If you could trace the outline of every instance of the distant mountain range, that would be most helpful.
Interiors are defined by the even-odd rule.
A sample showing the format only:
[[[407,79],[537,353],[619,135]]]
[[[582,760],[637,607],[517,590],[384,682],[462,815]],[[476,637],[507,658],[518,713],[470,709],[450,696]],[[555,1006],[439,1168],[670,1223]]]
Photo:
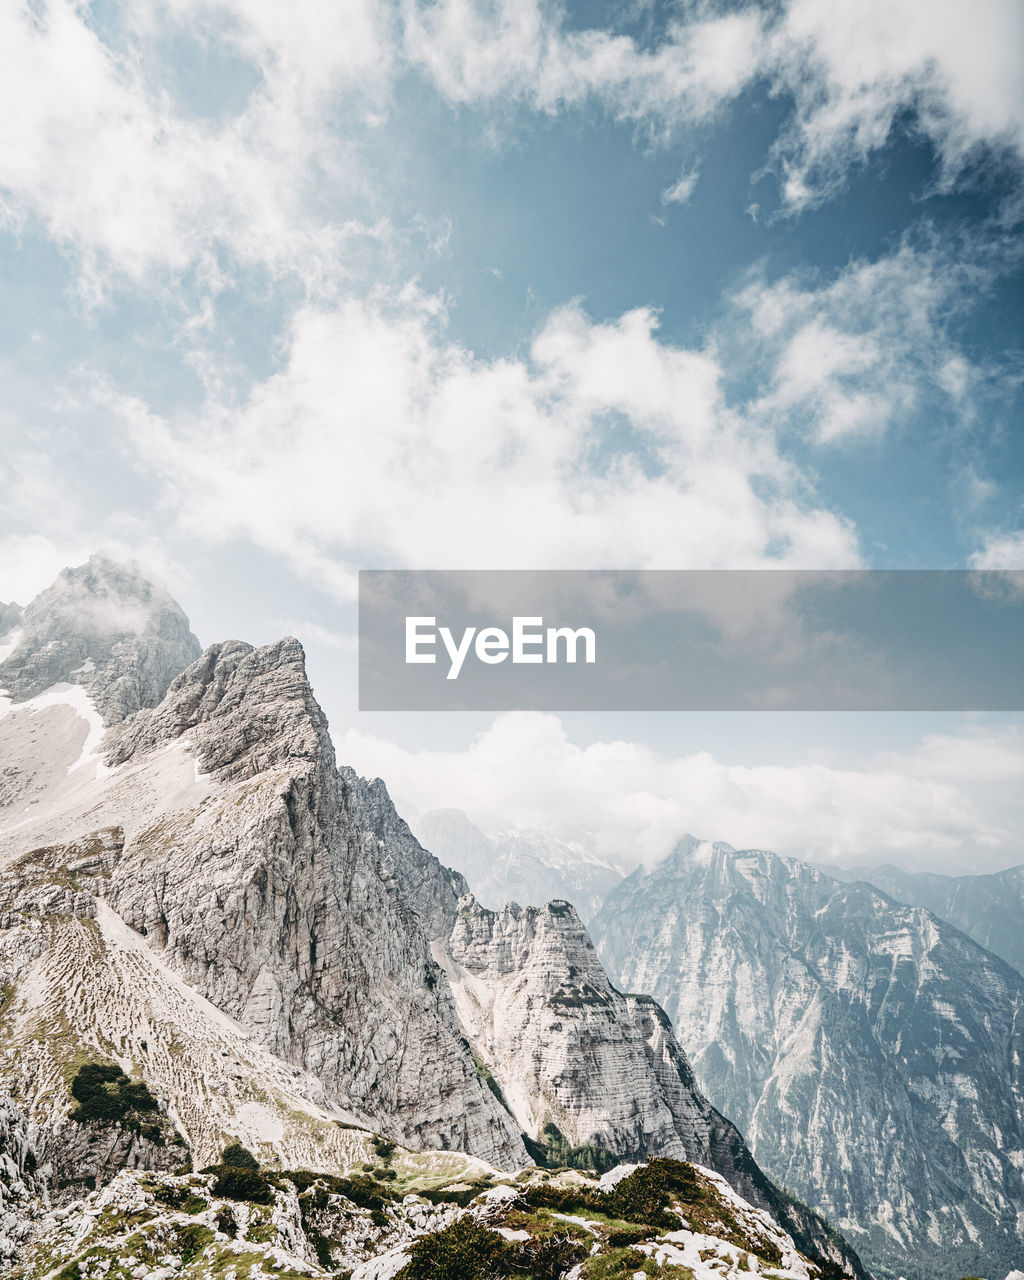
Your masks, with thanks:
[[[465,876],[479,902],[495,911],[512,901],[522,905],[540,905],[554,898],[571,900],[582,918],[587,923],[603,903],[608,892],[623,879],[624,870],[596,857],[582,842],[566,841],[543,829],[521,829],[485,834],[459,809],[441,809],[426,812],[411,822],[418,837],[439,859]]]
[[[866,881],[903,904],[923,907],[956,926],[981,945],[1024,974],[1024,866],[1017,866],[997,873],[954,876],[908,871],[886,864],[873,867],[849,869],[823,868],[836,878],[849,882]]]
[[[651,992],[673,1018],[702,1088],[742,1128],[756,1156],[773,1177],[822,1210],[853,1239],[878,1277],[1001,1275],[1024,1258],[1024,976],[950,924],[922,908],[899,904],[864,882],[847,884],[793,859],[685,838],[668,858],[651,870],[638,870],[612,891],[592,925],[600,956],[621,989]]]

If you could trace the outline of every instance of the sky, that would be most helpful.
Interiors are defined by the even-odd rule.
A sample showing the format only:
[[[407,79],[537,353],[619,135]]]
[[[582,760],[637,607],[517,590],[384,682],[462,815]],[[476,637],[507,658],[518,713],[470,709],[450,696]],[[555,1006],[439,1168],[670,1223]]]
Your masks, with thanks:
[[[1024,726],[1015,715],[366,714],[356,709],[354,591],[358,568],[1024,568],[1022,224],[1024,220],[1024,9],[1014,0],[786,0],[775,3],[593,3],[323,0],[148,0],[11,3],[0,9],[0,373],[0,599],[24,601],[94,550],[138,558],[165,578],[203,640],[301,638],[342,759],[384,778],[409,808],[463,807],[486,828],[545,824],[627,861],[657,858],[683,832],[822,859],[974,870],[1022,862]]]

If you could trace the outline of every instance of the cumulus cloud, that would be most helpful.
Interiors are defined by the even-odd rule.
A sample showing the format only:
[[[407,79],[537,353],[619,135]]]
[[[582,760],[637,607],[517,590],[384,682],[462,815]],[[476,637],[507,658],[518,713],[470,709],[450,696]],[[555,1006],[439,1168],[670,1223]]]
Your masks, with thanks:
[[[986,537],[982,546],[969,558],[972,568],[984,570],[1024,570],[1024,530],[1005,533],[992,533]]]
[[[782,10],[766,55],[777,89],[794,97],[795,111],[773,151],[781,175],[783,200],[791,207],[801,208],[834,192],[850,169],[885,144],[902,115],[934,146],[949,183],[984,149],[1019,162],[1024,154],[1024,78],[1020,73],[1020,52],[1024,45],[1024,9],[1013,0],[983,0],[970,4],[949,0],[922,5],[916,0],[789,0]]]
[[[1024,782],[1024,742],[1018,730],[929,736],[906,753],[885,752],[855,768],[812,763],[788,765],[731,765],[704,751],[678,757],[665,756],[639,743],[607,740],[579,747],[556,716],[529,712],[502,714],[463,751],[407,750],[391,742],[351,730],[338,739],[339,755],[364,774],[384,776],[394,793],[419,809],[459,807],[486,830],[545,827],[566,839],[581,839],[602,855],[630,866],[662,857],[683,833],[827,861],[894,858],[908,864],[919,858],[931,869],[962,866],[966,857],[1000,867],[1019,857],[1019,812],[1006,797]]]
[[[553,312],[524,358],[481,359],[446,338],[430,299],[407,291],[403,298],[347,302],[334,309],[304,307],[292,319],[283,366],[239,403],[210,398],[197,413],[168,418],[107,387],[100,405],[125,427],[139,458],[161,479],[167,501],[190,532],[215,540],[243,534],[342,596],[351,595],[353,566],[459,567],[755,567],[768,562],[795,567],[850,567],[859,564],[856,536],[849,524],[817,503],[805,477],[779,454],[773,433],[730,407],[721,389],[722,369],[709,351],[682,348],[658,337],[656,315],[641,308],[608,323],[595,323],[576,305]]]
[[[758,81],[792,102],[792,111],[772,151],[771,165],[779,171],[783,204],[797,210],[835,193],[849,170],[885,144],[903,117],[934,145],[948,183],[984,150],[1019,164],[1024,151],[1024,79],[1019,74],[1020,50],[1024,45],[1024,12],[1014,0],[984,0],[972,5],[953,0],[923,6],[918,0],[791,0],[779,6],[699,7],[691,17],[670,22],[653,48],[611,31],[569,29],[562,9],[536,0],[477,3],[472,0],[435,0],[430,5],[407,4],[404,52],[451,101],[477,103],[511,97],[547,112],[593,99],[619,118],[644,121],[663,131],[704,122]]]
[[[404,7],[404,54],[412,64],[423,69],[447,98],[463,104],[503,98],[525,101],[537,109],[550,112],[592,99],[603,103],[619,118],[672,123],[704,120],[741,91],[758,68],[765,19],[756,8],[669,22],[664,38],[653,49],[643,48],[631,37],[601,29],[567,30],[562,12],[537,0],[502,0],[484,5],[471,0],[443,0],[428,5],[408,4]]]
[[[309,292],[335,287],[361,240],[389,234],[374,199],[382,174],[364,161],[376,127],[394,106],[393,88],[404,75],[419,74],[452,104],[515,106],[551,113],[593,104],[662,138],[703,127],[748,88],[764,84],[793,105],[767,163],[779,173],[783,203],[796,210],[830,195],[908,116],[936,149],[948,183],[985,153],[1019,161],[1024,148],[1024,79],[1018,74],[1024,12],[1014,0],[941,0],[925,7],[916,0],[790,0],[779,8],[699,6],[644,42],[610,28],[570,28],[562,8],[536,0],[436,0],[432,3],[298,0],[284,7],[261,0],[152,0],[113,7],[102,22],[73,0],[20,0],[0,15],[0,104],[6,132],[0,162],[0,215],[9,227],[38,227],[78,260],[81,286],[94,301],[119,283],[162,287],[188,271],[216,291],[238,266],[297,276]],[[176,78],[174,48],[215,60],[222,100],[196,103]],[[692,192],[692,171],[665,193],[678,201]]]
[[[986,375],[956,345],[953,320],[990,278],[989,268],[925,240],[873,261],[857,261],[827,281],[792,275],[770,281],[758,270],[738,290],[703,346],[686,348],[660,336],[657,313],[641,307],[605,323],[593,321],[577,303],[553,311],[524,355],[483,359],[447,337],[443,303],[413,287],[297,309],[282,342],[280,368],[239,396],[214,372],[200,408],[165,415],[108,384],[100,384],[88,409],[121,424],[137,463],[154,479],[170,513],[188,533],[214,542],[245,535],[342,599],[352,597],[355,567],[485,568],[580,567],[641,568],[858,567],[857,530],[817,498],[810,475],[791,460],[794,432],[823,446],[879,434],[926,408],[940,407],[943,420],[970,419]]]
[[[328,174],[336,194],[351,191],[352,150],[330,131],[328,112],[343,89],[357,87],[364,94],[386,81],[390,50],[380,9],[369,0],[352,0],[326,7],[308,0],[281,6],[223,3],[199,5],[187,0],[125,8],[126,29],[105,39],[87,7],[63,0],[7,5],[0,20],[0,111],[4,120],[4,146],[0,152],[0,213],[10,227],[37,222],[56,243],[77,255],[83,268],[82,286],[98,297],[113,283],[154,284],[197,268],[207,287],[218,287],[227,261],[298,273],[312,288],[333,272],[350,236],[367,228],[317,199],[321,183]],[[172,87],[162,48],[173,39],[234,49],[254,78],[239,103],[209,115],[198,114]]]
[[[993,267],[984,254],[937,244],[925,238],[921,243],[905,242],[894,252],[872,261],[855,261],[828,283],[789,275],[770,282],[758,270],[735,297],[736,306],[750,318],[744,335],[749,354],[773,370],[755,409],[770,421],[800,426],[821,445],[879,434],[923,405],[939,401],[948,416],[971,416],[975,394],[987,375],[964,356],[954,336],[956,320],[993,278]]]

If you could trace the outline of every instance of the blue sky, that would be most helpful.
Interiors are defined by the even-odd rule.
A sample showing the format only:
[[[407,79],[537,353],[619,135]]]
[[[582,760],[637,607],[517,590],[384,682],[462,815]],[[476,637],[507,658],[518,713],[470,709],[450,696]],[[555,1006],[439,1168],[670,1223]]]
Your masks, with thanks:
[[[298,632],[346,759],[385,776],[412,804],[461,803],[492,824],[533,821],[601,827],[603,839],[656,851],[679,823],[704,824],[698,834],[845,858],[875,854],[945,865],[1020,861],[1020,812],[1007,798],[1024,775],[1020,725],[1011,719],[643,717],[572,718],[360,717],[354,707],[353,582],[358,567],[1024,567],[1021,262],[1024,14],[1013,0],[574,5],[443,0],[422,4],[167,0],[80,5],[11,4],[0,21],[0,285],[0,353],[6,392],[0,414],[0,598],[24,599],[97,547],[141,557],[167,578],[206,642],[232,633],[259,642]],[[538,750],[579,779],[578,803],[528,805]],[[618,742],[629,761],[611,775],[590,749]],[[483,801],[481,742],[505,783]],[[739,769],[785,769],[774,786]]]

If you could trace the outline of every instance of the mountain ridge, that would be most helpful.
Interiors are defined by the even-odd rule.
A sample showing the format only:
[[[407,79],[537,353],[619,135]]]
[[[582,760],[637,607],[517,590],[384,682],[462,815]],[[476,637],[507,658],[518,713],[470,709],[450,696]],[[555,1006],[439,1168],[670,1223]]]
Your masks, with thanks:
[[[856,1243],[878,1275],[932,1277],[936,1265],[981,1273],[1017,1265],[1024,1249],[1018,1216],[1023,1210],[1024,984],[1013,969],[956,929],[919,908],[904,907],[866,884],[845,885],[812,867],[762,850],[738,850],[688,837],[656,868],[638,870],[612,893],[594,925],[598,948],[615,982],[652,992],[666,1007],[689,1050],[698,1080],[717,1106],[737,1119],[758,1159],[774,1177],[826,1212]]]
[[[153,707],[105,694],[112,687],[98,649],[85,686],[61,680],[39,693],[31,682],[0,710],[0,747],[18,759],[19,778],[0,807],[0,876],[9,909],[0,919],[0,973],[7,1044],[2,1075],[36,1135],[40,1169],[55,1177],[95,1136],[75,1114],[69,1090],[89,1062],[153,1085],[151,1117],[107,1158],[89,1155],[88,1176],[104,1184],[124,1165],[159,1171],[176,1158],[179,1138],[202,1160],[241,1131],[265,1158],[322,1170],[349,1164],[366,1148],[366,1127],[410,1149],[463,1151],[507,1170],[530,1164],[518,1122],[481,1070],[464,1033],[441,954],[461,913],[476,910],[463,880],[421,847],[395,810],[385,787],[337,766],[325,719],[308,684],[301,645],[287,638],[259,649],[235,640],[210,646],[172,678]],[[863,1276],[855,1255],[811,1215],[796,1209],[789,1215],[839,1274]],[[80,739],[95,696],[104,699],[109,724],[92,746]],[[751,1157],[739,1147],[705,1152],[728,1175]],[[56,669],[63,678],[80,645],[65,635]],[[606,1035],[589,1039],[587,1053],[611,1054],[618,1021]],[[42,671],[22,647],[15,671]],[[50,644],[38,606],[33,634]],[[150,650],[131,649],[131,662],[147,662]],[[636,1055],[638,1070],[654,1071],[646,1056]],[[546,1004],[528,1013],[546,1024]],[[115,663],[114,686],[126,675]]]

